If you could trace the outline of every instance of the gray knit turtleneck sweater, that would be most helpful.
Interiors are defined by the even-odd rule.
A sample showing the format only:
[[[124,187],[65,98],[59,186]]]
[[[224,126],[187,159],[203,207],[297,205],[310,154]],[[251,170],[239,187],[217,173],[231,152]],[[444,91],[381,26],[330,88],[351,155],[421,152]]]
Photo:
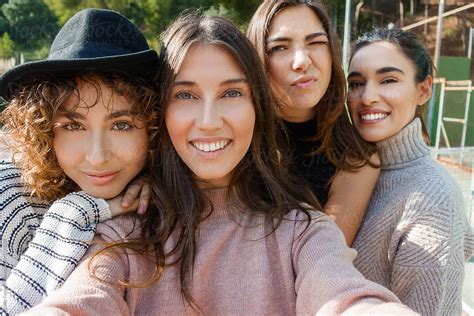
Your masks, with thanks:
[[[397,134],[377,143],[382,165],[381,173],[374,191],[365,217],[353,246],[359,252],[354,264],[365,277],[390,289],[399,297],[402,302],[423,315],[461,315],[461,296],[464,273],[464,261],[474,254],[474,239],[472,230],[466,218],[461,191],[453,178],[430,155],[430,150],[422,139],[420,119],[416,119]]]

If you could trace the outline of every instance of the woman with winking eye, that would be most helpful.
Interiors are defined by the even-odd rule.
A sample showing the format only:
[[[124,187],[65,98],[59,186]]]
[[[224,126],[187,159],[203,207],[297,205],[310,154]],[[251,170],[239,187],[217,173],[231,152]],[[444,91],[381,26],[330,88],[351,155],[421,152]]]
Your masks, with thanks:
[[[62,315],[79,313],[93,315],[286,315],[393,314],[414,315],[387,289],[366,279],[351,265],[356,252],[346,245],[343,235],[332,221],[318,210],[318,204],[310,190],[297,187],[295,178],[289,176],[276,140],[275,109],[266,76],[253,46],[234,24],[223,18],[205,16],[195,12],[181,15],[162,36],[160,77],[161,102],[163,114],[160,118],[158,163],[153,169],[153,202],[157,207],[146,212],[142,218],[122,217],[98,225],[97,243],[89,250],[88,259],[81,263],[61,288],[30,312],[34,314]]]

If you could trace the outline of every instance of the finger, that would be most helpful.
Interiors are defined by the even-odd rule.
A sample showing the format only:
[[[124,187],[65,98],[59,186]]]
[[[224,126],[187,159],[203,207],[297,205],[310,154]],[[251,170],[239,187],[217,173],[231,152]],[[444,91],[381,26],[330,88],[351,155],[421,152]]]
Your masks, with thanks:
[[[151,189],[149,184],[147,183],[145,183],[142,188],[140,195],[139,202],[138,210],[137,213],[141,215],[143,215],[148,207],[151,194]]]
[[[142,183],[132,183],[128,185],[126,192],[123,197],[122,199],[121,206],[125,208],[126,208],[130,207],[135,200],[136,199],[140,196],[140,193],[142,189]]]

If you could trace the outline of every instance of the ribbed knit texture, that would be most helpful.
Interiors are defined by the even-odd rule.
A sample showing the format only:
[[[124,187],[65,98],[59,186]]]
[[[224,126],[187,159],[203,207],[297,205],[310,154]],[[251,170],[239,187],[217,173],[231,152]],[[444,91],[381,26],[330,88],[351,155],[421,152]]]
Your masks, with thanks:
[[[343,236],[334,223],[321,213],[311,213],[315,220],[305,229],[308,223],[300,211],[292,211],[273,234],[261,216],[250,217],[242,211],[228,206],[225,199],[226,189],[206,191],[214,206],[214,212],[200,224],[197,242],[197,251],[190,281],[191,294],[204,315],[333,315],[343,313],[350,315],[370,314],[375,315],[414,315],[406,307],[398,303],[398,299],[384,287],[366,280],[351,264],[356,252],[347,247]],[[166,267],[158,283],[150,288],[140,289],[136,288],[126,289],[116,284],[120,280],[129,280],[133,282],[148,280],[154,269],[153,263],[127,250],[97,256],[92,263],[91,267],[98,277],[109,282],[103,282],[91,276],[88,269],[89,259],[81,263],[59,290],[53,293],[39,305],[29,311],[28,315],[185,315],[200,314],[185,302],[180,292],[179,267],[175,265]],[[131,238],[138,237],[140,232],[137,228],[130,234],[133,227],[139,227],[133,217],[123,216],[97,226],[97,236],[100,240],[115,241],[127,236]],[[164,248],[171,249],[175,239],[171,238]],[[97,245],[89,250],[90,256],[101,246]]]
[[[2,292],[0,299],[0,313],[13,315],[21,312],[37,304],[46,296],[61,285],[76,266],[89,247],[90,242],[94,236],[97,223],[111,218],[111,214],[107,203],[102,199],[92,198],[83,192],[71,193],[65,197],[55,202],[51,206],[32,197],[21,181],[20,171],[12,164],[8,162],[1,162],[0,167],[0,232],[1,236],[0,281]]]
[[[382,165],[382,170],[371,199],[369,207],[353,246],[359,252],[354,264],[366,277],[392,290],[408,306],[424,315],[461,315],[461,296],[464,273],[464,261],[473,254],[474,240],[471,228],[466,218],[462,194],[455,180],[430,155],[430,151],[422,137],[420,120],[416,119],[396,135],[377,144]]]

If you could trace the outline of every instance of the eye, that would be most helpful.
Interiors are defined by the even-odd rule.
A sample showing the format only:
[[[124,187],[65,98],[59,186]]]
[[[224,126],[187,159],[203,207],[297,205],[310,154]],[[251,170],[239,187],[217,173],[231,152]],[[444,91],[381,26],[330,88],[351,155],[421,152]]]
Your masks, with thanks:
[[[283,45],[276,45],[278,46],[269,47],[271,48],[267,49],[267,54],[270,54],[286,50],[287,48]]]
[[[363,86],[365,84],[361,81],[352,81],[348,83],[349,89],[353,90],[359,88]]]
[[[381,83],[384,84],[394,83],[398,82],[396,79],[392,78],[385,78],[387,79],[383,79]]]
[[[113,130],[121,131],[125,131],[129,130],[133,128],[133,124],[130,123],[125,121],[120,121],[118,122],[114,122],[112,129]]]
[[[69,123],[65,123],[61,125],[62,128],[67,131],[73,131],[84,130],[81,125],[75,122],[71,122]]]
[[[225,91],[223,97],[227,97],[232,98],[239,97],[243,95],[239,90],[235,89],[233,89]]]
[[[179,92],[174,96],[178,99],[186,100],[190,99],[194,99],[194,97],[191,93],[184,91],[183,92]]]
[[[324,40],[320,40],[318,41],[313,41],[308,44],[312,46],[327,45],[328,43],[328,41]]]

